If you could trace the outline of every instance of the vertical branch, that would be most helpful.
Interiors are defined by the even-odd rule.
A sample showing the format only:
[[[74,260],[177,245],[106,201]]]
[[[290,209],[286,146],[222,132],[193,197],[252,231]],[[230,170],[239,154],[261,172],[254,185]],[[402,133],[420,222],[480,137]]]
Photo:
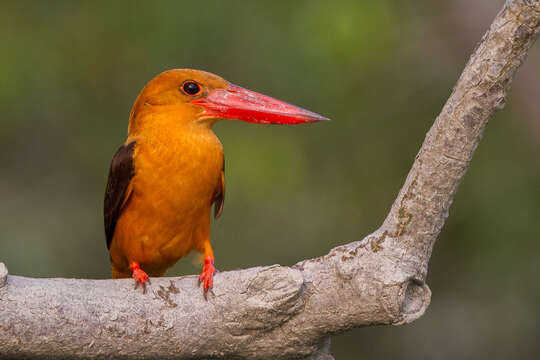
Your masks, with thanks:
[[[405,182],[382,228],[391,237],[397,240],[396,244],[400,251],[405,251],[404,262],[412,269],[418,270],[418,278],[425,279],[428,263],[435,241],[443,226],[455,193],[469,166],[473,155],[484,133],[487,123],[496,111],[504,107],[507,94],[514,76],[538,36],[540,19],[539,14],[540,8],[538,0],[523,1],[513,0],[507,3],[497,16],[473,53],[453,91],[426,137]]]

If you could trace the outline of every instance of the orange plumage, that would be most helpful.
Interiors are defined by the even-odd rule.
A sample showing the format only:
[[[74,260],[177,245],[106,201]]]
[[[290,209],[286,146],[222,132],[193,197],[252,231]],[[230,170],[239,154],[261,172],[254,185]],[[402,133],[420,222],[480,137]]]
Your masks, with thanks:
[[[144,285],[148,276],[163,276],[167,269],[192,250],[196,250],[204,254],[205,264],[201,278],[206,292],[212,286],[214,256],[210,242],[210,218],[211,206],[215,204],[215,216],[222,211],[225,188],[223,151],[221,143],[212,130],[212,126],[219,118],[232,118],[261,123],[298,123],[325,120],[321,116],[265,96],[235,86],[215,75],[205,72],[186,69],[165,71],[148,83],[136,100],[130,116],[128,138],[112,160],[105,200],[105,224],[113,278],[132,277]]]

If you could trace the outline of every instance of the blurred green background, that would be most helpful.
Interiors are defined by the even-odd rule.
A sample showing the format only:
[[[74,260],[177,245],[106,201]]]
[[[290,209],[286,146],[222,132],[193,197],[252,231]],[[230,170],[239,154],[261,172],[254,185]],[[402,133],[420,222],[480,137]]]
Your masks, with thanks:
[[[224,215],[213,225],[212,236],[219,269],[224,270],[279,263],[287,265],[327,253],[332,247],[364,237],[379,226],[402,184],[427,131],[443,105],[475,45],[503,4],[503,0],[414,1],[226,1],[2,2],[0,14],[0,75],[0,261],[5,262],[12,274],[29,276],[103,278],[111,275],[102,222],[102,201],[110,159],[125,137],[130,106],[146,82],[165,69],[188,67],[212,71],[239,85],[294,103],[332,118],[330,123],[291,127],[260,126],[233,121],[221,122],[214,127],[225,148],[227,163],[227,193]],[[362,328],[333,338],[332,351],[337,359],[421,358],[438,359],[534,359],[539,354],[540,276],[540,101],[540,52],[538,43],[515,81],[506,108],[494,117],[455,199],[449,217],[434,250],[428,281],[433,291],[432,304],[424,317],[409,326]],[[190,258],[181,261],[168,275],[199,273],[200,267]]]

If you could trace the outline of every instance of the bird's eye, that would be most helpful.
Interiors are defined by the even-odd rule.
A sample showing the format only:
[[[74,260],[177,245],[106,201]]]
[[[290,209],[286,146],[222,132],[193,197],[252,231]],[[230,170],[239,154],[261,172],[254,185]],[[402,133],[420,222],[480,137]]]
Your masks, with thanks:
[[[192,81],[187,81],[182,84],[181,88],[184,93],[191,96],[194,96],[200,93],[201,92],[201,88],[200,87],[196,82]]]

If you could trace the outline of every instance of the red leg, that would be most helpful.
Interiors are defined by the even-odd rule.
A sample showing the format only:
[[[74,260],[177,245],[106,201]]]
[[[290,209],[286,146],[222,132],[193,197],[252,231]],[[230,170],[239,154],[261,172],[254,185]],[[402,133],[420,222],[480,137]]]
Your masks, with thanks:
[[[135,280],[135,289],[137,288],[140,283],[142,285],[141,286],[143,290],[143,295],[146,291],[146,283],[150,283],[150,281],[147,274],[141,269],[139,263],[135,261],[134,261],[130,263],[130,269],[132,272],[132,276]]]
[[[213,256],[209,255],[204,258],[204,266],[201,274],[199,278],[199,285],[203,282],[203,294],[206,300],[207,293],[213,286],[213,276],[216,271],[214,264],[214,260]]]

